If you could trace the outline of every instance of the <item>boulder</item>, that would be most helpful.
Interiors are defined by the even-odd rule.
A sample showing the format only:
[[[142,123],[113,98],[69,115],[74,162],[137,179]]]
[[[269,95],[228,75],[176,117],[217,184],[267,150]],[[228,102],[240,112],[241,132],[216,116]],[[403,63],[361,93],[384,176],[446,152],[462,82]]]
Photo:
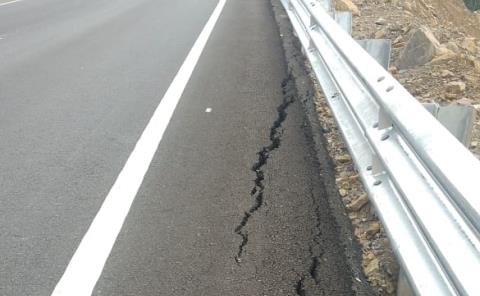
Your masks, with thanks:
[[[460,46],[464,49],[468,51],[468,52],[472,54],[476,54],[477,53],[477,49],[476,40],[475,38],[465,38],[462,42]]]
[[[351,201],[351,203],[347,205],[348,210],[353,211],[358,211],[369,202],[367,194],[364,194],[360,196]]]
[[[444,64],[444,63],[458,58],[458,55],[456,54],[452,51],[442,47],[438,50],[437,55],[429,64]]]
[[[380,25],[386,25],[387,23],[387,21],[383,18],[379,17],[381,18],[378,18],[375,22],[375,24]]]
[[[466,88],[466,84],[462,81],[454,81],[447,84],[446,89],[449,93],[456,94],[460,94],[464,92]]]
[[[441,77],[444,78],[453,77],[454,75],[454,73],[448,70],[442,70],[441,73]]]
[[[394,38],[393,44],[395,45],[403,43],[404,39],[403,41],[403,37],[404,36],[400,35],[395,39]]]
[[[474,65],[475,72],[480,73],[480,60],[478,59],[476,59],[473,63],[473,67]]]
[[[446,48],[447,48],[452,51],[459,54],[460,50],[458,46],[455,42],[451,41],[447,43],[446,44]]]
[[[404,49],[401,53],[399,58],[397,64],[398,69],[407,69],[412,68],[423,65],[431,61],[440,52],[445,50],[445,48],[442,48],[439,42],[435,37],[431,31],[426,27],[421,27],[413,32]]]
[[[365,233],[367,237],[371,237],[379,232],[381,227],[379,222],[375,221],[370,221],[365,228]]]
[[[339,155],[335,157],[335,160],[340,163],[347,163],[352,160],[351,156],[348,154],[342,154],[344,155]]]
[[[452,93],[446,93],[444,96],[444,98],[449,100],[454,101],[458,99],[459,99],[460,96],[458,94]]]
[[[477,84],[479,80],[477,76],[476,75],[464,74],[460,77],[463,79],[463,80],[472,84],[475,85]]]
[[[365,265],[364,271],[367,276],[372,274],[373,273],[378,272],[380,267],[380,263],[378,259],[376,258],[374,258],[366,267]]]
[[[382,29],[378,31],[375,34],[375,39],[382,39],[386,37],[387,35],[387,31],[386,29]]]
[[[388,70],[391,74],[397,74],[398,72],[398,70],[396,66],[390,66]]]
[[[345,189],[339,189],[339,193],[341,197],[346,197],[348,195],[348,191]]]

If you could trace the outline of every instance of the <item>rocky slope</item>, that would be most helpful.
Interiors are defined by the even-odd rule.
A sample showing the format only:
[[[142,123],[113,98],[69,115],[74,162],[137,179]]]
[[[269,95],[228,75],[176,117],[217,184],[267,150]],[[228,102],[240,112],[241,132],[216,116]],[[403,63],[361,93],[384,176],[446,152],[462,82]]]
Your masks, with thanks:
[[[428,102],[433,101],[444,105],[454,103],[473,106],[479,113],[480,109],[480,44],[478,40],[480,36],[480,14],[471,12],[466,9],[462,0],[379,0],[373,1],[355,0],[355,4],[361,12],[360,16],[354,18],[354,37],[359,39],[366,38],[388,38],[392,40],[393,46],[390,72],[421,102]],[[412,37],[419,29],[429,32],[438,43],[434,45],[436,51],[428,62],[404,69],[400,63],[402,54]],[[477,115],[470,150],[480,159],[480,116]]]
[[[390,71],[420,102],[436,102],[444,106],[452,103],[472,106],[480,114],[480,44],[476,38],[480,38],[480,14],[468,11],[461,0],[336,0],[337,9],[350,9],[353,13],[353,34],[356,39],[371,38],[387,38],[392,40],[392,55]],[[336,180],[339,193],[350,217],[355,234],[362,247],[364,271],[368,280],[379,295],[395,295],[398,272],[398,265],[390,248],[389,243],[355,171],[350,157],[329,109],[319,89],[317,93],[317,108],[328,143],[330,153],[336,164]],[[480,159],[480,117],[478,115],[474,125],[473,138],[469,148]],[[422,58],[406,64],[409,48],[416,48],[419,41],[422,47]]]

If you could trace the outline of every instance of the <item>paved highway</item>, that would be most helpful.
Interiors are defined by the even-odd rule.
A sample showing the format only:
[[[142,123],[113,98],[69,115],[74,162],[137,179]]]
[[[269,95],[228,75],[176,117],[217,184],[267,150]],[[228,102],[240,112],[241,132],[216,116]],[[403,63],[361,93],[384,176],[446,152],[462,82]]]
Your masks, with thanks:
[[[0,295],[352,295],[352,279],[334,218],[331,213],[310,139],[304,128],[304,111],[287,71],[281,40],[270,2],[266,0],[32,0],[0,1]]]

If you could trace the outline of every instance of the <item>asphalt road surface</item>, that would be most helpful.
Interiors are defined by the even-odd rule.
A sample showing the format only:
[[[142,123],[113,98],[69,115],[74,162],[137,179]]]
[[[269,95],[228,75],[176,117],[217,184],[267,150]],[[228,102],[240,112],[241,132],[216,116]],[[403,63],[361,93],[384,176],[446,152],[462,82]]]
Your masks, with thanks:
[[[266,0],[156,0],[0,0],[0,295],[352,295],[352,279],[334,218],[331,213],[311,142],[305,128],[305,115],[286,65],[281,39],[270,2]]]

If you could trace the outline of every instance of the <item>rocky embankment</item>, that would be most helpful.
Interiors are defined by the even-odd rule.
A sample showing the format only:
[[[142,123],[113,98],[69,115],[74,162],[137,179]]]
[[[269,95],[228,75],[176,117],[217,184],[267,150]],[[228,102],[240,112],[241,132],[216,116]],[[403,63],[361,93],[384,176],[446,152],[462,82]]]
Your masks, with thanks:
[[[390,72],[421,102],[436,102],[441,105],[456,104],[471,106],[477,110],[477,117],[474,124],[472,141],[469,149],[480,159],[480,105],[480,19],[480,14],[468,11],[461,0],[336,0],[337,9],[353,11],[353,36],[358,39],[369,38],[387,38],[392,40],[392,54]],[[338,190],[352,223],[355,235],[362,248],[364,272],[369,282],[379,295],[394,295],[398,276],[398,265],[389,246],[389,242],[363,188],[344,143],[326,102],[322,97],[321,91],[317,88],[317,107],[331,156],[336,165],[336,181]]]

